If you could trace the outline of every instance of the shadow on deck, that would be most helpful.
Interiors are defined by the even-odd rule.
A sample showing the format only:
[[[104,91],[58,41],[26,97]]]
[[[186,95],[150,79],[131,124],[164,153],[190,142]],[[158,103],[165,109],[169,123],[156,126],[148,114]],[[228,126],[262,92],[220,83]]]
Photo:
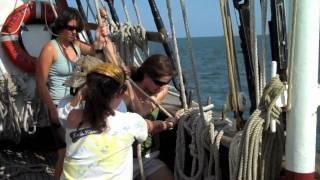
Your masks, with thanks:
[[[9,141],[0,141],[0,180],[7,179],[27,180],[40,179],[38,180],[47,179],[54,179],[54,167],[57,156],[56,153],[56,149],[54,148],[53,137],[51,133],[49,126],[44,128],[38,128],[36,134],[30,135],[22,134],[20,144],[15,144]]]

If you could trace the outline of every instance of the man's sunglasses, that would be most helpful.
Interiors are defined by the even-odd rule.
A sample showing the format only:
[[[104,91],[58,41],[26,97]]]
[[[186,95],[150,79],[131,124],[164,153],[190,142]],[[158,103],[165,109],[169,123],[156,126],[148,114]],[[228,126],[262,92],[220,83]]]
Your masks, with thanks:
[[[159,86],[163,86],[169,84],[169,83],[171,80],[168,81],[168,82],[164,82],[156,79],[152,79],[152,80],[154,83],[155,84]]]
[[[66,30],[70,31],[74,31],[74,30],[79,33],[80,31],[81,33],[82,29],[81,27],[78,27],[66,25],[65,28]]]

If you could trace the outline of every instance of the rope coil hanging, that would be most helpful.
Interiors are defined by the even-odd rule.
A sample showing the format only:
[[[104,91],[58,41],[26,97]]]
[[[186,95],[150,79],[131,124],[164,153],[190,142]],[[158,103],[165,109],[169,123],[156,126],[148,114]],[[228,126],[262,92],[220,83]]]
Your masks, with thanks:
[[[275,103],[281,94],[285,89],[285,85],[280,80],[278,76],[275,76],[265,88],[258,108],[254,112],[250,117],[243,131],[238,134],[233,140],[230,146],[230,151],[229,155],[230,161],[230,178],[237,179],[277,179],[280,172],[280,167],[284,150],[284,138],[283,125],[279,118],[282,111]],[[271,134],[270,126],[270,122],[272,119],[276,119],[277,132]]]
[[[213,105],[211,104],[203,107],[205,122],[201,119],[199,107],[193,107],[186,110],[182,109],[178,111],[175,116],[178,120],[178,127],[176,143],[175,171],[175,179],[183,179],[187,180],[200,179],[211,179],[214,177],[217,179],[221,179],[221,171],[219,161],[219,152],[220,142],[224,133],[223,130],[215,130],[214,124],[216,119],[213,115],[212,111]],[[187,153],[185,148],[186,146],[186,133],[191,137],[191,141],[189,145],[189,151],[188,153],[191,157],[193,159],[191,167],[191,173],[187,173],[185,167],[186,160],[185,160]],[[213,163],[215,171],[214,176],[212,171]]]
[[[13,140],[15,143],[19,143],[20,140],[21,130],[22,129],[29,134],[35,133],[36,129],[37,120],[34,114],[34,110],[38,110],[32,104],[33,100],[30,95],[28,95],[26,91],[27,89],[24,78],[23,77],[17,76],[11,76],[8,74],[2,74],[0,78],[0,91],[1,95],[0,100],[0,129],[1,139]],[[16,96],[23,95],[24,106],[22,107],[20,113],[16,104]]]

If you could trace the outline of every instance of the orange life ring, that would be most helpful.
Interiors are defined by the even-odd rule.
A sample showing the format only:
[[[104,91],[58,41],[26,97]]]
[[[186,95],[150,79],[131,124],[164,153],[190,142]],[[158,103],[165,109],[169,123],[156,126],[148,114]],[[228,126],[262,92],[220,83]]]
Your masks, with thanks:
[[[52,10],[50,5],[41,2],[33,1],[29,3],[25,3],[19,7],[14,10],[7,18],[3,25],[1,33],[1,37],[2,45],[11,61],[19,68],[24,71],[31,73],[35,73],[35,63],[37,58],[32,56],[27,52],[22,43],[20,35],[21,33],[21,23],[26,24],[30,23],[39,22],[44,23],[46,20],[48,24],[53,22],[55,18]]]

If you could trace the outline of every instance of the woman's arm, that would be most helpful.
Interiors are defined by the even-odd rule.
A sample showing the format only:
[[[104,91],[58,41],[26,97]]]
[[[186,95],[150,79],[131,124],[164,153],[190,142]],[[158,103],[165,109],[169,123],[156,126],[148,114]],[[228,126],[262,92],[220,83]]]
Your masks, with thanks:
[[[55,105],[53,102],[48,89],[47,84],[48,76],[50,67],[51,67],[54,57],[53,55],[55,50],[54,49],[50,42],[48,42],[43,48],[40,54],[38,61],[36,65],[36,83],[39,94],[41,98],[49,110],[50,114],[50,118],[52,123],[59,124],[58,117],[58,113]]]
[[[148,128],[148,132],[152,134],[156,134],[162,132],[166,130],[171,130],[174,126],[174,124],[170,121],[164,121],[158,120],[152,121],[150,120],[146,120]]]
[[[161,104],[161,102],[165,99],[168,94],[168,85],[164,85],[166,86],[163,86],[160,92],[155,95],[152,96],[152,97],[155,101],[156,103]]]
[[[145,98],[145,100],[140,100],[137,96],[135,92],[135,90],[131,84],[131,82],[127,81],[127,86],[128,86],[127,90],[124,94],[123,98],[125,102],[131,111],[139,114],[144,117],[152,112],[156,106],[155,104],[151,102],[148,98]],[[161,103],[165,98],[168,94],[168,86],[164,86],[160,92],[155,95],[151,96],[151,97],[157,104],[161,104]]]
[[[78,128],[80,122],[82,118],[83,110],[79,109],[75,109],[71,111],[68,116],[67,121],[67,127],[73,129]]]
[[[76,42],[80,49],[82,54],[86,55],[97,56],[97,53],[103,53],[101,57],[101,54],[98,54],[100,58],[107,62],[113,63],[119,65],[123,65],[121,62],[113,43],[107,36],[110,32],[109,32],[105,23],[105,17],[103,20],[96,30],[96,34],[95,41],[92,45],[82,42],[78,41]],[[103,11],[104,16],[101,17],[103,17],[107,16],[106,15],[105,11]]]
[[[127,106],[131,112],[133,112],[137,113],[143,117],[144,117],[149,114],[152,110],[152,106],[144,104],[148,101],[143,101],[143,102],[139,99],[135,92],[133,85],[127,79],[127,91],[124,93],[123,98]]]

